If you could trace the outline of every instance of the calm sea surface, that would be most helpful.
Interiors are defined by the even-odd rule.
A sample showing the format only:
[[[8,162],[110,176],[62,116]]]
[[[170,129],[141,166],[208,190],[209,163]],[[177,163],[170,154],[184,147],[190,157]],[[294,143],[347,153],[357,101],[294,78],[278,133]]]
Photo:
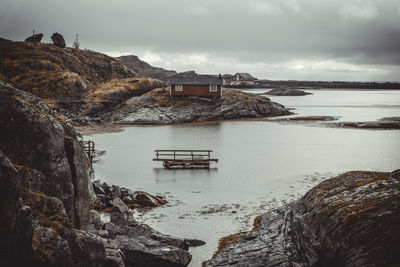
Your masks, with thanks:
[[[281,124],[276,122],[258,121],[236,121],[209,124],[144,127],[128,127],[122,132],[116,133],[98,134],[87,137],[95,141],[97,149],[107,151],[95,165],[96,178],[109,183],[133,189],[162,194],[167,198],[169,204],[142,214],[136,213],[137,219],[164,233],[182,237],[202,239],[208,243],[204,246],[191,249],[193,256],[191,266],[200,266],[202,261],[210,258],[216,249],[219,238],[239,231],[249,229],[255,216],[269,209],[296,199],[317,183],[336,174],[352,170],[391,171],[400,168],[400,130],[369,130],[330,128],[316,125],[310,126],[299,124]],[[400,116],[400,91],[341,91],[319,90],[312,95],[297,97],[269,97],[273,100],[291,108],[300,116],[317,115],[339,116],[342,121],[370,121],[385,117]],[[153,162],[154,149],[212,149],[216,158],[221,160],[209,170],[165,170],[160,162]],[[256,90],[252,93],[264,92],[267,90]]]

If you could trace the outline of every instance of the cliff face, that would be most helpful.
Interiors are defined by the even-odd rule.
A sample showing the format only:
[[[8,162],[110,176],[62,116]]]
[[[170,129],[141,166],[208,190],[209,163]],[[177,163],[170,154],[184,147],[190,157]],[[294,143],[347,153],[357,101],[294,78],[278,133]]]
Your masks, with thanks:
[[[79,248],[72,243],[81,238],[81,234],[72,228],[87,229],[89,217],[89,178],[87,160],[83,148],[79,145],[76,133],[71,126],[67,124],[38,98],[16,89],[9,85],[0,81],[0,149],[1,169],[0,174],[2,192],[1,213],[6,215],[2,220],[0,224],[2,240],[1,249],[6,258],[10,256],[10,266],[20,259],[39,265],[46,263],[56,264],[60,260],[64,261],[66,257],[74,254]],[[26,258],[12,257],[21,245]]]
[[[155,203],[148,203],[152,199],[157,199],[143,192],[134,194],[122,195],[132,191],[116,187],[97,187],[100,198],[92,202],[89,193],[89,179],[87,157],[77,138],[75,130],[37,97],[17,89],[8,84],[0,81],[0,237],[0,248],[1,266],[69,266],[97,266],[186,266],[191,259],[186,240],[164,235],[145,225],[138,224],[131,216],[131,212],[121,198],[134,207],[142,204],[158,204],[162,199]],[[109,222],[102,221],[98,213],[90,209],[90,202],[107,205]]]
[[[219,252],[205,265],[210,266],[227,266],[232,265],[257,266],[397,266],[400,261],[398,250],[400,239],[400,230],[398,226],[400,222],[400,170],[390,173],[364,172],[349,172],[334,178],[328,179],[312,189],[299,200],[292,205],[265,213],[258,220],[257,226],[250,232],[236,234],[221,240]]]
[[[167,81],[169,77],[173,76],[173,75],[177,74],[177,72],[172,70],[166,70],[162,68],[154,67],[147,63],[141,60],[136,56],[132,55],[128,55],[130,56],[122,56],[115,58],[117,59],[125,66],[130,70],[136,73],[141,77],[147,77],[157,79],[164,81]]]
[[[88,50],[84,50],[69,48],[62,48],[51,45],[44,45],[39,43],[17,42],[0,42],[0,79],[10,83],[14,86],[20,89],[34,94],[43,98],[72,97],[76,97],[86,93],[89,88],[94,85],[116,79],[135,77],[136,75],[130,71],[117,60],[104,54]]]
[[[72,224],[78,228],[85,228],[88,220],[87,216],[89,199],[88,193],[88,166],[84,152],[78,142],[76,133],[71,126],[66,124],[61,116],[55,113],[38,98],[15,89],[0,81],[0,123],[1,127],[0,138],[0,148],[3,152],[15,165],[21,174],[27,177],[27,181],[36,180],[27,186],[34,191],[40,191],[49,196],[57,197],[62,200]],[[40,182],[35,179],[29,179],[29,175],[40,177]]]

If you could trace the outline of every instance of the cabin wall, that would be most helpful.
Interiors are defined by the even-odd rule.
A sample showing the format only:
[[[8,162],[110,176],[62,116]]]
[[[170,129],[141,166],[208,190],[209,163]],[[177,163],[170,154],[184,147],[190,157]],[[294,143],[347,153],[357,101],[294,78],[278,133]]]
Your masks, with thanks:
[[[175,89],[175,85],[171,85],[171,95],[174,96],[221,96],[221,87],[223,86],[219,85],[217,87],[217,91],[215,92],[210,92],[209,87],[209,85],[183,85],[183,90],[181,91],[176,91]]]

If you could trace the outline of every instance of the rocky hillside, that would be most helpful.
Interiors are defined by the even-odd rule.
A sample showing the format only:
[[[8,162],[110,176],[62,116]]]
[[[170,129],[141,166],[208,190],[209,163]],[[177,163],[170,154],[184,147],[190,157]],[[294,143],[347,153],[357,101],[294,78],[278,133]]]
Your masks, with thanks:
[[[125,66],[130,70],[136,73],[141,77],[146,77],[167,81],[169,77],[173,76],[173,75],[177,74],[177,72],[172,70],[166,70],[162,68],[154,67],[147,63],[139,59],[137,56],[133,55],[128,55],[130,56],[121,56],[116,58]]]
[[[400,169],[391,173],[373,172],[349,172],[323,182],[312,189],[294,204],[268,212],[257,218],[254,229],[249,232],[235,234],[221,239],[219,250],[213,258],[205,264],[209,266],[350,266],[399,266],[400,258],[398,251],[400,240],[400,178]]]
[[[130,209],[121,198],[134,208],[144,202],[148,206],[150,201],[157,199],[155,206],[163,203],[161,198],[151,196],[142,192],[136,193],[114,186],[112,188],[103,186],[97,195],[90,194],[91,185],[89,179],[87,157],[72,126],[35,96],[14,88],[10,85],[0,81],[0,244],[1,266],[8,266],[135,266],[186,266],[191,260],[186,240],[164,235],[132,219]],[[99,202],[105,207],[101,211],[108,221],[101,220],[100,213],[89,209]],[[103,192],[102,198],[98,195]]]
[[[134,73],[130,71],[119,62],[113,58],[103,54],[88,50],[84,50],[69,48],[61,48],[53,45],[47,44],[23,42],[0,42],[0,80],[3,80],[22,90],[32,93],[43,98],[56,98],[65,96],[70,97],[79,97],[87,92],[91,86],[109,81],[113,79],[127,78],[134,77]]]
[[[267,97],[253,95],[230,89],[223,89],[223,98],[213,99],[199,97],[183,98],[171,98],[167,88],[156,89],[139,97],[133,97],[117,110],[104,116],[112,116],[114,121],[124,123],[151,124],[161,124],[178,123],[236,119],[245,118],[254,118],[271,116],[287,115],[291,113],[283,106],[277,103],[270,101]]]

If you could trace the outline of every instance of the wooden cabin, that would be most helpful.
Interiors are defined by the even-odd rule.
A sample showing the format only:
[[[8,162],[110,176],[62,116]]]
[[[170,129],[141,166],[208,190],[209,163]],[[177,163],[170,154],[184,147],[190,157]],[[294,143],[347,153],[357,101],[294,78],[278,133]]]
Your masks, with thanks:
[[[233,76],[232,80],[235,81],[253,81],[258,79],[254,77],[248,73],[237,73]]]
[[[198,75],[191,77],[174,77],[170,79],[170,83],[169,90],[170,96],[192,96],[215,97],[222,97],[222,88],[223,80],[221,75],[217,76],[211,75]]]

